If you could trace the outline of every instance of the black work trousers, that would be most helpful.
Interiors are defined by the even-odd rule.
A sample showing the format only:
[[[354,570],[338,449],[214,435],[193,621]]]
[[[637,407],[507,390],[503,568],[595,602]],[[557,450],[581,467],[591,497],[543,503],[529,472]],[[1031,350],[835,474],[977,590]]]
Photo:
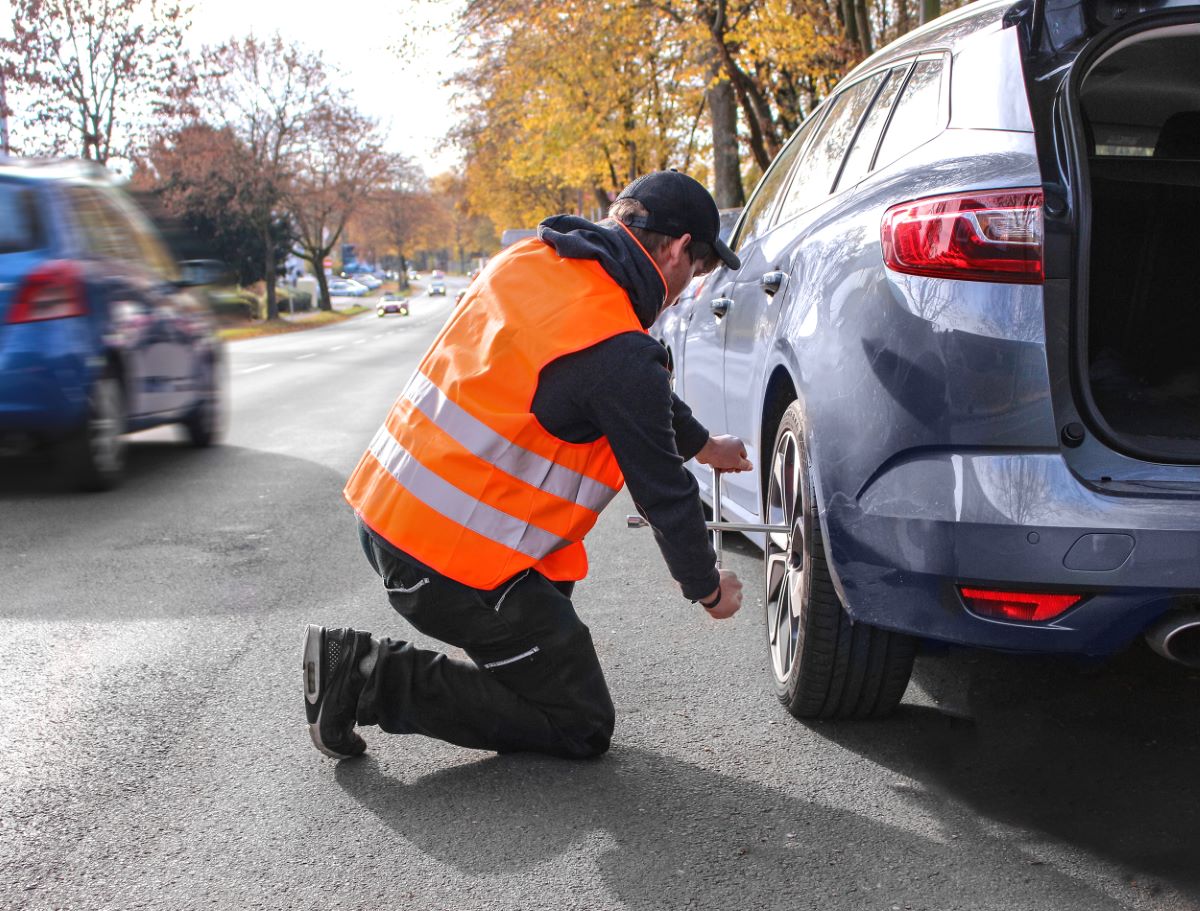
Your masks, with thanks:
[[[403,557],[382,545],[360,526],[361,543],[373,568],[382,578],[391,606],[421,633],[464,650],[471,660],[464,661],[396,639],[382,638],[376,664],[360,695],[356,719],[360,725],[376,725],[390,733],[418,733],[467,747],[505,752],[532,751],[573,758],[597,757],[608,749],[614,725],[614,708],[588,629],[579,619],[570,600],[573,583],[554,583],[531,569],[491,592],[470,588]]]

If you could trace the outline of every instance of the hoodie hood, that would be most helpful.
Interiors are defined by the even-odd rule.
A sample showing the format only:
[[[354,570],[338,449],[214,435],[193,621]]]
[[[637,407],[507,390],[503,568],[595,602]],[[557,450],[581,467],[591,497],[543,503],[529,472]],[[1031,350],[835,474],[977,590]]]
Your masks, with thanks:
[[[667,289],[656,265],[637,243],[625,230],[614,224],[596,224],[578,216],[558,215],[544,220],[537,229],[538,238],[553,247],[563,258],[595,260],[628,294],[639,322],[647,330],[655,320],[664,305]]]

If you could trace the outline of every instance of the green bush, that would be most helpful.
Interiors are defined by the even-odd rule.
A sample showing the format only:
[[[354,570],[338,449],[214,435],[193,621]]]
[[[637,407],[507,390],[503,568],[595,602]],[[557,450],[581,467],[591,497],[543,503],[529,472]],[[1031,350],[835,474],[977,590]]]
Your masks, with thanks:
[[[310,292],[280,286],[277,290],[278,298],[278,306],[281,313],[289,311],[289,300],[291,310],[295,312],[307,311],[313,309],[313,300]]]
[[[219,316],[246,320],[259,319],[262,307],[258,298],[249,292],[241,289],[223,289],[210,292],[208,296],[210,305],[215,313]]]

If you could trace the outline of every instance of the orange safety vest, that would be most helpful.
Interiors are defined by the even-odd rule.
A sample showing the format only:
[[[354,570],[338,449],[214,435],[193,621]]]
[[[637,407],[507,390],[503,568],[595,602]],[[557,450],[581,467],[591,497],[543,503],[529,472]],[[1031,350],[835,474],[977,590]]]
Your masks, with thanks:
[[[623,477],[606,437],[587,443],[568,443],[547,432],[530,411],[541,370],[550,362],[624,332],[643,331],[627,293],[594,261],[562,258],[547,244],[533,237],[507,248],[478,276],[420,364],[346,484],[344,495],[365,524],[388,542],[446,576],[474,588],[491,589],[530,566],[554,581],[575,581],[587,575],[587,559],[582,540],[623,484]]]

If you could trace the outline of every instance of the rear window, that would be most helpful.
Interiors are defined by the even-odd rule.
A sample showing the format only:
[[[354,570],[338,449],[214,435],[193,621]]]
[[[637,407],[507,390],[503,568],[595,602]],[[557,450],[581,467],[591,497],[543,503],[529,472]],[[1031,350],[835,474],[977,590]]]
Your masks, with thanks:
[[[855,84],[834,97],[825,120],[799,165],[783,202],[777,219],[778,223],[785,222],[824,200],[833,190],[833,184],[846,152],[856,135],[858,126],[875,95],[884,75],[877,74]]]
[[[918,61],[903,89],[885,133],[876,161],[876,167],[881,167],[899,158],[936,136],[945,125],[945,116],[941,101],[941,85],[943,70],[943,59]]]
[[[45,246],[45,237],[39,209],[34,191],[26,186],[10,183],[0,183],[0,253],[21,252],[38,249]]]

